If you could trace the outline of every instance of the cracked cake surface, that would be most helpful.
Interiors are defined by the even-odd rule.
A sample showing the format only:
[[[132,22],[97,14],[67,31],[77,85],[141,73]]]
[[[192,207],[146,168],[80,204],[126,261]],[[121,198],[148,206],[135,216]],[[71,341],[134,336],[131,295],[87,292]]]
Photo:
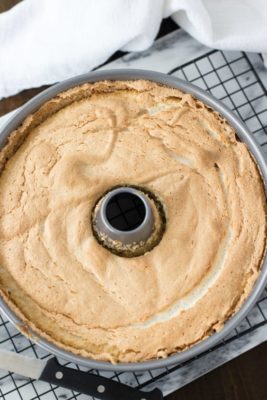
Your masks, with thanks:
[[[8,142],[0,153],[0,293],[11,308],[32,330],[57,345],[74,353],[95,359],[115,362],[133,362],[162,357],[189,347],[222,328],[226,320],[238,310],[251,291],[260,271],[266,240],[266,201],[261,177],[256,165],[245,144],[238,140],[232,127],[216,112],[186,93],[148,81],[105,81],[84,84],[60,93],[27,118],[10,136]],[[142,256],[129,258],[116,256],[99,244],[93,234],[90,221],[93,207],[102,194],[115,187],[126,184],[143,187],[155,194],[162,203],[166,217],[165,232],[159,244]]]

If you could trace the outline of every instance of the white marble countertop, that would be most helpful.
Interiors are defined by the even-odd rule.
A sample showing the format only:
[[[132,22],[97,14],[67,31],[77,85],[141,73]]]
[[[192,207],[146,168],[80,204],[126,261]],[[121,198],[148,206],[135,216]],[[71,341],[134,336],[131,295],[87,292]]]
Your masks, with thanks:
[[[139,53],[130,53],[100,69],[127,68],[135,68],[152,70],[167,73],[189,80],[207,90],[217,97],[222,99],[230,108],[234,109],[246,122],[267,155],[267,136],[267,73],[264,67],[260,56],[256,54],[243,54],[239,52],[223,52],[213,51],[194,40],[180,29],[158,40],[149,50]],[[226,340],[226,344],[209,353],[178,368],[172,368],[168,374],[166,369],[136,374],[128,373],[120,374],[118,378],[123,382],[135,386],[139,383],[150,389],[156,386],[163,390],[165,396],[211,370],[261,343],[267,339],[267,299],[265,292],[259,304],[250,313],[248,317],[235,332],[231,335],[233,339]],[[62,388],[52,388],[47,383],[29,381],[21,377],[0,371],[0,396],[5,400],[31,400],[39,398],[43,400],[68,399],[88,399],[88,396],[76,394]],[[12,325],[4,317],[0,323],[0,348],[19,351],[23,354],[32,356],[44,357],[49,355],[38,347],[30,344],[29,340],[20,335]],[[13,112],[0,119],[0,128],[7,120]],[[106,376],[112,376],[111,372],[102,374]],[[151,383],[152,376],[157,379]]]

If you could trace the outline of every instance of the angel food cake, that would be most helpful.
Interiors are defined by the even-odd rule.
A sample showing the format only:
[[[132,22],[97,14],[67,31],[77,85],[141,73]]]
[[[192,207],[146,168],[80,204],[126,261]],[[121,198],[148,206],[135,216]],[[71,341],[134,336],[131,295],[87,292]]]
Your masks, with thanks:
[[[245,144],[238,140],[232,127],[216,112],[188,94],[152,82],[140,81],[103,81],[79,86],[59,94],[26,119],[20,127],[11,134],[8,142],[1,152],[0,197],[0,294],[14,312],[31,328],[41,336],[71,352],[98,360],[107,360],[113,362],[134,362],[163,357],[175,352],[184,350],[222,328],[226,320],[238,310],[249,294],[259,274],[265,249],[266,233],[266,202],[262,180],[256,165]],[[126,185],[139,187],[153,194],[162,207],[166,219],[163,236],[152,249],[133,257],[125,257],[114,253],[101,244],[94,235],[91,218],[96,203],[101,196],[114,188]]]

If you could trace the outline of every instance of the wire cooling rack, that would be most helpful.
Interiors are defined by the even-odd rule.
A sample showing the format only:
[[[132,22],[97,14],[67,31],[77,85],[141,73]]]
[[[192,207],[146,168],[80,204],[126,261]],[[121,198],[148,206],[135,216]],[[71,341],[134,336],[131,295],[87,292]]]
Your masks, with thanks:
[[[214,50],[192,61],[171,70],[169,74],[185,79],[206,90],[222,101],[244,121],[255,137],[267,156],[267,92],[250,58],[246,53],[238,52],[225,52]],[[90,399],[87,396],[41,382],[28,380],[10,373],[0,372],[0,396],[5,400],[53,400]],[[8,322],[4,316],[0,316],[0,347],[8,350],[12,350],[22,354],[43,359],[49,357],[49,354],[24,337]],[[267,324],[267,291],[265,290],[254,308],[235,331],[209,352],[221,347],[255,330],[263,325]],[[143,388],[153,383],[193,361],[158,370],[148,371],[142,373],[116,373],[91,370],[90,372],[102,375],[133,386]],[[65,365],[75,368],[85,370],[79,366],[59,360]],[[254,55],[257,59],[258,63],[262,62],[259,55]],[[204,353],[196,358],[200,358],[208,353]]]

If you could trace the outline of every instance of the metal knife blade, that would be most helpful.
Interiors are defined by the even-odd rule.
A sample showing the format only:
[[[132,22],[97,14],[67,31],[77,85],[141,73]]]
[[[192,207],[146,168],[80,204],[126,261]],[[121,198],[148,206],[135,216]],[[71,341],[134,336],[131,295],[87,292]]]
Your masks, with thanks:
[[[87,394],[99,399],[104,400],[163,400],[163,395],[159,389],[155,389],[149,392],[144,392],[126,385],[104,377],[66,367],[59,364],[55,357],[45,360],[40,360],[27,357],[11,352],[0,350],[0,368],[34,379],[38,379],[76,391]]]
[[[44,361],[44,360],[35,359],[20,355],[16,353],[10,351],[0,350],[0,368],[24,376],[34,379],[39,379],[46,365],[48,360]]]

